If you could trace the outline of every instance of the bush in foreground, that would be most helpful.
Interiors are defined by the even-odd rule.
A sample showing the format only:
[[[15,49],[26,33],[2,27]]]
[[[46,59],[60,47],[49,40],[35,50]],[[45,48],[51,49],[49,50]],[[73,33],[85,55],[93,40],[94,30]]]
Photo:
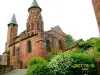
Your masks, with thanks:
[[[47,61],[39,57],[35,57],[33,58],[29,61],[28,68],[27,75],[44,75],[43,72],[45,73],[44,71],[46,70],[43,71],[43,69],[45,69],[47,62]]]
[[[51,61],[47,63],[47,61],[41,58],[34,58],[29,62],[28,71],[27,75],[80,75],[89,74],[93,75],[90,73],[96,73],[96,66],[94,57],[88,55],[84,53],[79,53],[75,52],[77,53],[71,52],[62,52],[56,55],[53,56],[55,57],[50,58]]]

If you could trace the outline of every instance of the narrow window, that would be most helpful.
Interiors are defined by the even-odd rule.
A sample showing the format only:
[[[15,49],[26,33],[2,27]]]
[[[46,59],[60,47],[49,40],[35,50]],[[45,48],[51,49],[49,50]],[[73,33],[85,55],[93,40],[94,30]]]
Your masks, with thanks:
[[[4,56],[4,62],[6,62],[7,58],[5,53]]]
[[[16,61],[18,64],[19,60],[19,47],[17,47],[16,50]]]
[[[10,65],[10,52],[8,52],[7,57],[7,64]]]
[[[14,47],[12,52],[12,56],[15,56],[15,47]]]
[[[39,23],[37,23],[37,29],[40,30],[39,25]]]
[[[51,52],[50,41],[48,40],[46,41],[47,49],[50,53]]]
[[[33,30],[34,29],[34,25],[33,22],[31,26],[33,27],[31,29]]]
[[[28,41],[28,53],[31,53],[32,51],[32,46],[31,41]]]
[[[59,42],[59,49],[62,50],[62,43],[60,39]]]
[[[41,27],[41,32],[43,29],[42,28],[42,24]]]

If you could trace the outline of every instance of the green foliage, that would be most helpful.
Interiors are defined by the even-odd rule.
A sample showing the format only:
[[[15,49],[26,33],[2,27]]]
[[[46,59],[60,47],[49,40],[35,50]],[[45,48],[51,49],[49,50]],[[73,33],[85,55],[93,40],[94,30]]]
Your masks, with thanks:
[[[66,36],[66,44],[69,45],[74,41],[72,36],[69,34],[67,35]]]
[[[35,57],[31,59],[28,64],[28,68],[27,75],[43,75],[40,73],[44,70],[42,69],[45,69],[47,62],[47,61],[39,57]],[[38,74],[39,73],[41,74]]]
[[[79,74],[84,75],[84,73],[90,72],[89,73],[95,70],[96,72],[96,67],[94,58],[86,54],[82,53],[79,53],[75,52],[77,53],[71,52],[70,51],[68,52],[61,53],[57,55],[52,58],[51,63],[50,61],[48,66],[50,71],[49,70],[50,73],[48,74],[55,75],[79,75],[77,74],[81,75]]]
[[[96,71],[96,63],[94,57],[88,55],[83,52],[84,53],[80,52],[76,51],[77,52],[73,51],[65,51],[67,52],[53,53],[52,53],[48,59],[50,59],[47,64],[47,61],[41,58],[38,58],[36,57],[30,60],[28,67],[28,70],[27,75],[84,75],[86,73],[91,73],[93,71],[97,72]]]
[[[73,53],[72,55],[71,53],[71,58],[73,58],[75,64],[76,62],[78,65],[78,63],[82,64],[86,63],[84,64],[94,64],[95,62],[95,61],[94,57],[88,55],[84,53]]]
[[[100,52],[100,38],[99,37],[97,38],[91,38],[87,40],[84,42],[80,42],[78,46],[80,49],[87,50],[90,48],[91,48],[95,49],[93,50],[96,51]]]
[[[80,46],[78,47],[84,50],[86,50],[92,46],[86,41],[87,42],[80,42],[78,46]]]
[[[0,64],[0,71],[3,67],[4,66]]]
[[[71,66],[73,60],[69,57],[71,57],[69,53],[61,53],[57,55],[52,58],[51,63],[50,61],[48,65],[50,72],[49,70],[50,73],[48,74],[55,75],[64,75],[68,74],[69,75],[70,73],[68,68],[70,67],[68,66]]]
[[[94,50],[100,51],[100,37],[96,38],[92,38],[86,41],[94,48]]]
[[[73,52],[76,53],[83,53],[85,51],[81,48],[75,48],[77,49]]]
[[[51,52],[46,58],[46,59],[49,63],[54,56],[59,54],[59,52]]]
[[[82,53],[73,53],[71,56],[71,57],[73,60],[72,69],[71,69],[75,75],[79,75],[82,74],[80,75],[84,75],[84,73],[92,73],[94,70],[96,74],[96,65],[95,58],[86,54]],[[81,73],[79,74],[77,73]]]

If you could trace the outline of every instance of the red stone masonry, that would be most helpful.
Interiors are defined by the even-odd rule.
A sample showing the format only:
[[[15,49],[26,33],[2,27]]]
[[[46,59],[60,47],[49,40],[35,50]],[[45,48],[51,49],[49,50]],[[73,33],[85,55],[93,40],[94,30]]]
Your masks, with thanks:
[[[98,26],[99,32],[99,36],[100,34],[100,0],[92,0],[93,5],[95,14],[96,16]]]

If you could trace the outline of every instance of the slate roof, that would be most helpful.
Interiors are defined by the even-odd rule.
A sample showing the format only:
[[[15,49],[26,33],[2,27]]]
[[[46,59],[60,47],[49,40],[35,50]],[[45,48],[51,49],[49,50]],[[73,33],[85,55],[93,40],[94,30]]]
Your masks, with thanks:
[[[41,9],[38,4],[36,0],[33,0],[33,1],[29,9],[28,8],[28,12],[31,8],[39,8],[41,11]]]
[[[13,24],[17,25],[17,23],[16,18],[14,13],[8,25]]]

